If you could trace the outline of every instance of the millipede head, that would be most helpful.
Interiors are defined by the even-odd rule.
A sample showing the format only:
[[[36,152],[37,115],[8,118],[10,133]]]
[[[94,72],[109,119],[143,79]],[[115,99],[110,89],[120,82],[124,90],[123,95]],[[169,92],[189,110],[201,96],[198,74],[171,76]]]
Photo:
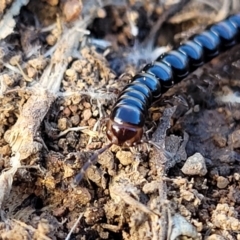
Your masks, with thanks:
[[[123,145],[132,146],[140,142],[142,138],[143,132],[143,128],[141,127],[134,126],[126,123],[122,124],[116,122],[110,119],[109,120],[107,124],[107,136],[111,143],[121,146]]]

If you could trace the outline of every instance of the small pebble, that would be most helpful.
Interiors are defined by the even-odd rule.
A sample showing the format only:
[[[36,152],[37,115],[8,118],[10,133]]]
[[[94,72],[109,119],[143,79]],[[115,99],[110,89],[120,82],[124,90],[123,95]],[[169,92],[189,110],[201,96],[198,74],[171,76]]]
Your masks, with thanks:
[[[67,129],[67,118],[60,118],[58,121],[58,129],[62,131]]]
[[[238,181],[240,180],[240,174],[238,173],[234,173],[234,175],[233,175],[235,180]]]
[[[127,151],[118,151],[116,155],[116,156],[122,165],[126,166],[127,165],[131,164],[134,160],[133,154],[131,152]]]
[[[216,145],[222,148],[226,146],[227,141],[226,137],[223,136],[219,134],[217,134],[213,136],[213,139]]]
[[[85,109],[82,114],[84,122],[85,121],[86,121],[90,119],[92,115],[92,113],[90,109]]]
[[[69,1],[65,1],[63,5],[63,13],[67,22],[70,22],[75,20],[80,16],[82,8],[82,5],[81,1],[77,0],[67,0]]]
[[[156,112],[152,114],[152,121],[158,121],[160,119],[161,115],[161,113],[160,112]]]
[[[71,110],[67,107],[65,108],[64,108],[63,112],[64,116],[69,117],[71,113]]]
[[[185,163],[181,170],[182,170],[183,173],[187,175],[197,175],[202,176],[206,175],[207,171],[206,165],[205,162],[205,158],[199,153],[195,153],[195,154],[188,158]]]
[[[83,72],[82,71],[83,65],[82,66],[82,61],[80,60],[75,60],[72,65],[73,70],[74,69],[79,73]]]
[[[79,124],[80,120],[80,119],[79,115],[75,115],[71,117],[71,121],[74,126],[77,126]]]
[[[75,95],[77,96],[73,96],[72,99],[72,103],[75,105],[79,104],[81,100],[81,95]]]
[[[93,116],[96,117],[98,116],[99,112],[97,109],[93,111]]]
[[[195,111],[196,113],[200,111],[200,106],[199,105],[195,105],[193,109],[194,113]]]
[[[0,154],[4,156],[5,156],[11,153],[11,149],[9,145],[5,145],[1,147],[0,148]]]
[[[97,16],[100,18],[105,18],[107,14],[105,10],[103,8],[99,8],[97,11]]]
[[[48,45],[53,46],[57,41],[57,37],[55,35],[51,34],[50,34],[46,37],[46,41]]]
[[[95,125],[96,121],[96,119],[92,118],[91,117],[88,121],[88,123],[89,127],[93,127]]]
[[[13,117],[10,117],[9,116],[8,121],[10,124],[14,124],[15,120]]]
[[[91,108],[91,104],[88,102],[84,102],[83,105],[85,108]]]
[[[219,176],[217,179],[217,187],[221,189],[223,189],[227,187],[229,183],[229,180],[226,178],[222,176]]]
[[[71,81],[75,81],[77,78],[77,74],[75,70],[73,69],[67,69],[65,72],[65,76],[67,80]]]
[[[78,107],[75,105],[70,105],[69,108],[74,115],[78,110]]]
[[[157,181],[151,181],[151,182],[144,184],[143,188],[142,189],[145,194],[147,194],[155,192],[159,187],[159,182]]]
[[[32,67],[28,67],[27,69],[27,73],[28,77],[32,78],[36,77],[37,73],[36,69],[35,69]]]
[[[240,148],[240,130],[235,130],[229,137],[229,141],[230,141],[234,149]]]
[[[230,149],[226,147],[227,148],[223,148],[218,151],[219,157],[218,157],[220,162],[223,163],[234,164],[235,160],[235,156],[234,151],[233,151]]]

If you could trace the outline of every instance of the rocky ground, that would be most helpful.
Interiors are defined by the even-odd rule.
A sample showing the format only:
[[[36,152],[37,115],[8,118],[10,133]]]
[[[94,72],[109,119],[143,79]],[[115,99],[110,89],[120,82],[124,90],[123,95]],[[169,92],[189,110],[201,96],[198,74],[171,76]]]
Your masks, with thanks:
[[[0,238],[5,239],[137,239],[169,240],[180,239],[205,239],[209,240],[240,239],[240,166],[240,112],[239,108],[240,74],[240,44],[222,54],[196,71],[162,96],[160,100],[151,106],[146,122],[144,139],[148,139],[154,144],[141,144],[134,149],[113,146],[98,157],[98,162],[87,170],[84,178],[77,187],[72,184],[75,176],[96,151],[107,145],[105,122],[120,90],[131,81],[131,77],[147,63],[152,61],[163,52],[169,50],[194,34],[200,32],[209,24],[219,21],[240,10],[240,4],[238,0],[199,1],[195,0],[169,1],[110,1],[48,0],[43,1],[25,0],[0,0],[0,7],[0,137],[0,203],[1,209]]]

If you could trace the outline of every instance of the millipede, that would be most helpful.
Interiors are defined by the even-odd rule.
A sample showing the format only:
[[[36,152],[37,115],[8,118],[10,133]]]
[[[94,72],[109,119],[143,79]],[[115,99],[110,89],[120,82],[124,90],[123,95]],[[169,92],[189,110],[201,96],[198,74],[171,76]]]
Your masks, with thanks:
[[[193,35],[189,40],[181,44],[176,48],[159,56],[155,62],[148,64],[137,74],[133,77],[131,83],[126,86],[120,93],[108,119],[106,124],[107,130],[107,136],[110,143],[103,148],[96,151],[93,155],[84,165],[78,174],[74,177],[74,184],[77,185],[82,179],[88,167],[97,161],[97,156],[109,148],[114,144],[120,146],[125,145],[131,147],[141,142],[143,131],[143,127],[145,123],[145,117],[151,104],[160,98],[163,93],[186,77],[192,72],[218,55],[240,42],[240,13],[229,17],[221,22],[211,25],[202,33]]]

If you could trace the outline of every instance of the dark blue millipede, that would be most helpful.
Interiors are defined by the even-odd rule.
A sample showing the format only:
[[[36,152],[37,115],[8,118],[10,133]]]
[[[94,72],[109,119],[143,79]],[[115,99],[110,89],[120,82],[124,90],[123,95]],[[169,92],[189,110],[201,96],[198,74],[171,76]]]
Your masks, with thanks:
[[[85,163],[83,167],[74,179],[74,184],[78,184],[83,177],[88,167],[96,162],[97,156],[115,144],[120,146],[124,145],[133,146],[137,144],[141,141],[143,133],[143,127],[145,123],[145,117],[151,104],[161,96],[165,92],[174,85],[178,83],[196,69],[212,59],[224,51],[230,48],[240,42],[240,14],[230,16],[225,20],[211,26],[201,33],[191,37],[191,39],[182,44],[177,48],[169,52],[163,54],[153,63],[147,64],[142,71],[133,77],[132,82],[123,89],[114,105],[107,123],[107,136],[110,142],[107,146],[99,150]]]

